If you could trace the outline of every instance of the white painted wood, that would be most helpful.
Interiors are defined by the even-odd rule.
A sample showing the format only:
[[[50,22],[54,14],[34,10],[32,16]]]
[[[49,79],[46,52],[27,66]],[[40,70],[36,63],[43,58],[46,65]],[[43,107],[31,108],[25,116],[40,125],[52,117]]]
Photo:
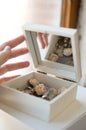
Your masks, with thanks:
[[[83,86],[78,86],[77,97],[76,95],[76,100],[73,101],[75,102],[73,102],[67,107],[66,108],[63,112],[56,116],[52,121],[47,123],[47,122],[40,120],[36,118],[35,117],[28,114],[22,112],[7,105],[3,102],[2,101],[1,99],[0,102],[0,109],[2,109],[8,113],[12,116],[16,118],[21,121],[35,130],[85,130],[86,128],[86,122],[85,124],[86,118],[86,88],[82,87]],[[0,91],[1,92],[0,95],[2,92]],[[4,120],[4,117],[3,118]]]
[[[78,34],[77,29],[61,28],[49,26],[33,24],[26,23],[24,27],[26,39],[27,39],[27,46],[29,47],[33,60],[35,67],[36,68],[39,70],[40,70],[44,72],[53,74],[59,77],[65,78],[66,79],[73,80],[79,82],[81,78],[81,71],[80,58],[79,43],[78,38]],[[46,33],[52,35],[69,37],[71,40],[73,55],[74,67],[73,67],[66,65],[58,63],[51,63],[50,61],[43,59],[45,60],[42,60],[40,54],[36,38],[36,32]],[[50,48],[51,51],[53,47],[51,45]],[[54,42],[53,44],[55,44]],[[55,40],[56,42],[56,39]],[[42,69],[43,67],[43,70]],[[47,69],[44,69],[45,68]]]
[[[3,84],[0,88],[0,92],[3,92],[0,95],[0,99],[7,104],[25,113],[31,114],[32,115],[36,117],[45,121],[50,121],[56,117],[56,115],[60,114],[65,108],[75,100],[76,96],[77,88],[77,84],[72,82],[61,79],[54,77],[53,77],[43,74],[35,72],[32,72],[32,73],[25,75]],[[59,88],[60,87],[67,87],[67,90],[66,90],[61,94],[57,96],[53,99],[50,101],[48,101],[44,99],[27,94],[23,92],[16,90],[18,89],[22,90],[23,89],[27,86],[27,81],[32,78],[35,78],[51,87]]]
[[[32,130],[32,128],[31,128],[28,126],[27,126],[23,123],[18,120],[7,113],[0,109],[0,130]]]

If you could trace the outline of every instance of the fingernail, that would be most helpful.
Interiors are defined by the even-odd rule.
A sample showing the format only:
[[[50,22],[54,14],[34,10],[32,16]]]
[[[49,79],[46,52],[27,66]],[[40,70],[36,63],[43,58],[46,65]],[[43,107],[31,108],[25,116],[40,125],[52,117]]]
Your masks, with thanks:
[[[6,46],[4,49],[4,51],[10,51],[11,50],[10,46]]]
[[[31,64],[29,62],[25,62],[25,65],[28,66]]]
[[[42,45],[42,49],[46,48],[44,47],[46,46]]]

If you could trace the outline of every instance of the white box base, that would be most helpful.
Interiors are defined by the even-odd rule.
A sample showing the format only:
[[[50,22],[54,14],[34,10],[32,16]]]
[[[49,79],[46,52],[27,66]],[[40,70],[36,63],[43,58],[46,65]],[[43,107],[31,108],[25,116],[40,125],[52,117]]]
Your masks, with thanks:
[[[71,103],[73,102],[76,97],[77,88],[77,84],[72,82],[61,79],[60,79],[36,72],[32,72],[32,73],[20,77],[4,84],[0,87],[0,99],[10,106],[15,108],[25,113],[31,114],[32,115],[36,117],[45,121],[49,121],[56,117],[56,116],[66,109],[67,106]],[[67,90],[66,90],[61,94],[57,96],[53,99],[50,101],[48,101],[44,99],[31,95],[25,93],[21,91],[16,90],[19,89],[21,89],[27,86],[27,80],[32,79],[30,78],[35,78],[51,87],[53,87],[52,86],[56,88],[61,87],[67,87]]]

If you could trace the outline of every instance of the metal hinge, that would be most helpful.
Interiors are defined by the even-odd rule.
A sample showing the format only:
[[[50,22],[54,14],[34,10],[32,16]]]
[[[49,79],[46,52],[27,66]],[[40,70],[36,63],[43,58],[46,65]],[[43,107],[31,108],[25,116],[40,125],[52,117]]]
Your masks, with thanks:
[[[37,71],[38,73],[47,74],[47,73],[39,71]]]
[[[68,79],[56,76],[56,78],[58,78],[64,80],[71,82],[72,82],[76,83],[77,82],[69,79]]]

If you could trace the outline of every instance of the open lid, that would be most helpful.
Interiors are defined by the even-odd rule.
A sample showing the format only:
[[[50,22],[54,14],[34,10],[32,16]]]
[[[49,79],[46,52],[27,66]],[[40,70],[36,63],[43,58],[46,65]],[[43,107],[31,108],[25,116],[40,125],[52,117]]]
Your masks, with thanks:
[[[59,27],[49,26],[42,25],[36,24],[30,24],[28,23],[24,25],[24,28],[27,45],[28,46],[32,56],[34,65],[37,70],[42,72],[55,75],[55,76],[70,80],[77,82],[80,80],[81,74],[80,58],[79,45],[77,29],[71,29]],[[46,49],[42,49],[39,42],[38,43],[37,37],[37,33],[41,33],[48,34],[48,44],[49,44],[47,48]],[[58,57],[56,62],[54,61],[49,60],[49,56],[51,53],[55,53],[56,47],[58,48],[58,47],[62,49],[57,49],[57,52],[59,52]]]

